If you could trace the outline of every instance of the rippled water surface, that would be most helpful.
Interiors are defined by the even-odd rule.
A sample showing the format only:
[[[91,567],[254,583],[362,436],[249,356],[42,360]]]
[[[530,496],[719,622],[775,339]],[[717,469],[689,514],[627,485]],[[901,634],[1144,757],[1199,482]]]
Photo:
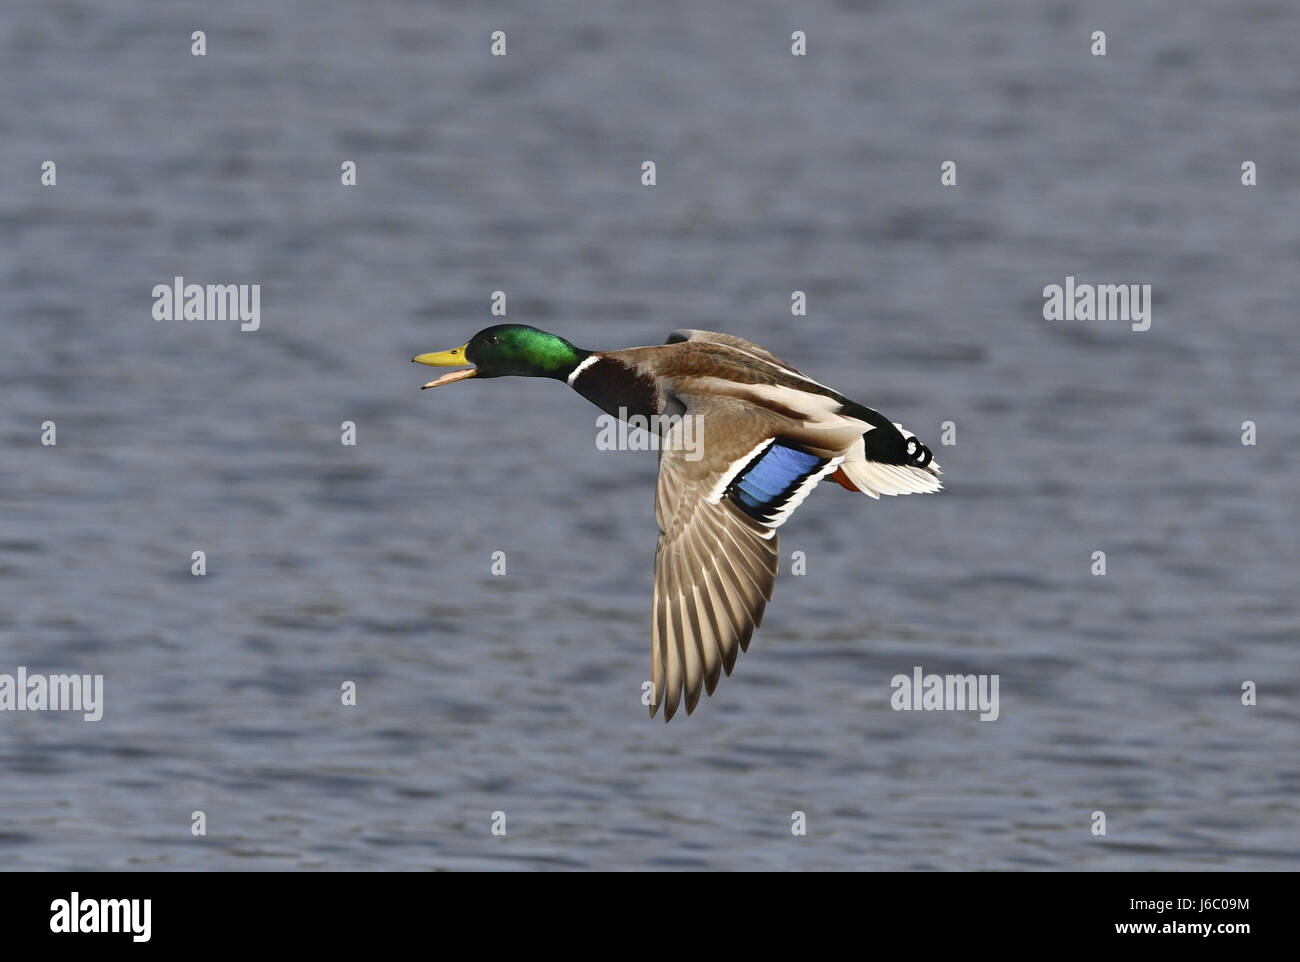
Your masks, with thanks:
[[[0,230],[4,235],[0,421],[0,670],[102,672],[108,695],[102,722],[56,713],[0,713],[0,866],[23,869],[1294,869],[1300,866],[1296,569],[1300,246],[1300,12],[1291,4],[1043,4],[774,3],[679,5],[340,3],[90,3],[10,0],[0,21]],[[421,394],[411,354],[457,346],[484,325],[495,289],[508,291],[509,315],[597,349],[660,342],[673,327],[710,327],[748,337],[929,439],[946,468],[943,495],[870,501],[824,485],[781,532],[784,567],[763,628],[729,680],[689,718],[650,723],[638,699],[648,671],[655,455],[595,449],[595,409],[552,381],[479,381]],[[891,711],[889,680],[912,670],[999,673],[1002,717]],[[234,322],[153,321],[151,288],[179,274],[194,282],[262,284],[261,330],[242,334]],[[1043,286],[1082,281],[1152,284],[1153,326],[1042,320]],[[486,55],[493,29],[508,32],[507,57]],[[1108,56],[1087,55],[1092,30],[1108,31]],[[957,162],[958,187],[939,186],[942,161]],[[807,31],[809,56],[789,55],[794,29]],[[358,187],[339,185],[342,161],[358,163]],[[794,289],[808,292],[808,317],[789,314]],[[342,681],[357,683],[358,707],[339,706]],[[57,162],[57,187],[39,185],[42,161]],[[1259,684],[1258,706],[1240,705],[1242,681]],[[658,186],[640,186],[642,161],[657,162]],[[790,552],[806,552],[807,576],[790,576]],[[791,836],[791,812],[807,813],[808,837]],[[488,834],[494,811],[507,813],[508,837]],[[193,811],[207,813],[208,837],[190,836]],[[1088,832],[1093,811],[1108,813],[1106,838]],[[207,56],[189,54],[194,29],[207,31]],[[207,577],[189,574],[195,549],[207,552]],[[1259,187],[1240,186],[1245,160],[1257,164]],[[357,446],[338,443],[343,420],[357,424]],[[1089,574],[1093,551],[1107,552],[1107,576]],[[45,420],[57,423],[57,447],[38,443]],[[1258,445],[1240,444],[1244,420],[1257,423]],[[938,444],[943,421],[956,423],[956,445]]]

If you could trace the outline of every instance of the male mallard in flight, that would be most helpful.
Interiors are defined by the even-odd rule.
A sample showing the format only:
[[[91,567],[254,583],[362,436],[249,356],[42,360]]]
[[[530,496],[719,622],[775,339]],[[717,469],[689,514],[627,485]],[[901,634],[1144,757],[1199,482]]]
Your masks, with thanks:
[[[745,650],[770,598],[778,564],[777,529],[824,477],[870,497],[939,491],[939,467],[926,445],[882,415],[809,378],[758,345],[727,334],[695,330],[675,330],[664,345],[605,352],[584,350],[553,334],[523,325],[507,324],[485,328],[459,349],[414,356],[415,363],[460,368],[424,385],[428,388],[467,379],[515,375],[561,379],[605,412],[620,418],[661,416],[655,423],[676,422],[661,440],[655,516],[660,529],[655,565],[650,716],[663,704],[666,720],[672,719],[684,690],[687,714],[694,710],[703,688],[711,695],[723,669],[730,675],[739,650]],[[693,418],[700,445],[692,452],[684,442],[686,425],[673,415]]]

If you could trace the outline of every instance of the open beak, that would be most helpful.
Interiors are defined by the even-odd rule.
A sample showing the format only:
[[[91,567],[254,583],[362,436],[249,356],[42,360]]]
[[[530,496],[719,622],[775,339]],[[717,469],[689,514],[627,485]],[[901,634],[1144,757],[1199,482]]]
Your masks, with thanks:
[[[467,344],[458,348],[447,351],[429,353],[418,355],[412,358],[413,362],[438,367],[458,367],[469,364],[466,358]],[[474,377],[476,373],[476,368],[469,366],[446,374],[423,385],[421,389],[425,389]]]

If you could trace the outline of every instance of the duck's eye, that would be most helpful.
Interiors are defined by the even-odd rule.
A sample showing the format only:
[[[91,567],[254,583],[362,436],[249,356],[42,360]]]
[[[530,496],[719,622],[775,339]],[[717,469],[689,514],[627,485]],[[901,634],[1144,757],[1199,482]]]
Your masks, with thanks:
[[[499,344],[500,340],[499,336],[494,335],[490,335],[487,339],[487,343],[492,346]]]

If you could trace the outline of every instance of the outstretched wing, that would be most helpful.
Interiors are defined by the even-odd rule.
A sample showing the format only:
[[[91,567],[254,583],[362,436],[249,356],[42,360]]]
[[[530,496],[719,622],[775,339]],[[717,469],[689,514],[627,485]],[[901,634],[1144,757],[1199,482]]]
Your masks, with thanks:
[[[745,650],[771,596],[778,562],[777,529],[822,478],[835,469],[843,459],[803,448],[781,439],[767,420],[746,415],[742,408],[723,404],[703,415],[687,398],[686,417],[696,417],[694,432],[685,420],[674,427],[662,440],[655,515],[661,531],[656,554],[653,612],[651,717],[663,704],[666,722],[672,718],[684,693],[687,713],[693,712],[703,690],[711,695],[723,670],[730,675],[739,651]]]

